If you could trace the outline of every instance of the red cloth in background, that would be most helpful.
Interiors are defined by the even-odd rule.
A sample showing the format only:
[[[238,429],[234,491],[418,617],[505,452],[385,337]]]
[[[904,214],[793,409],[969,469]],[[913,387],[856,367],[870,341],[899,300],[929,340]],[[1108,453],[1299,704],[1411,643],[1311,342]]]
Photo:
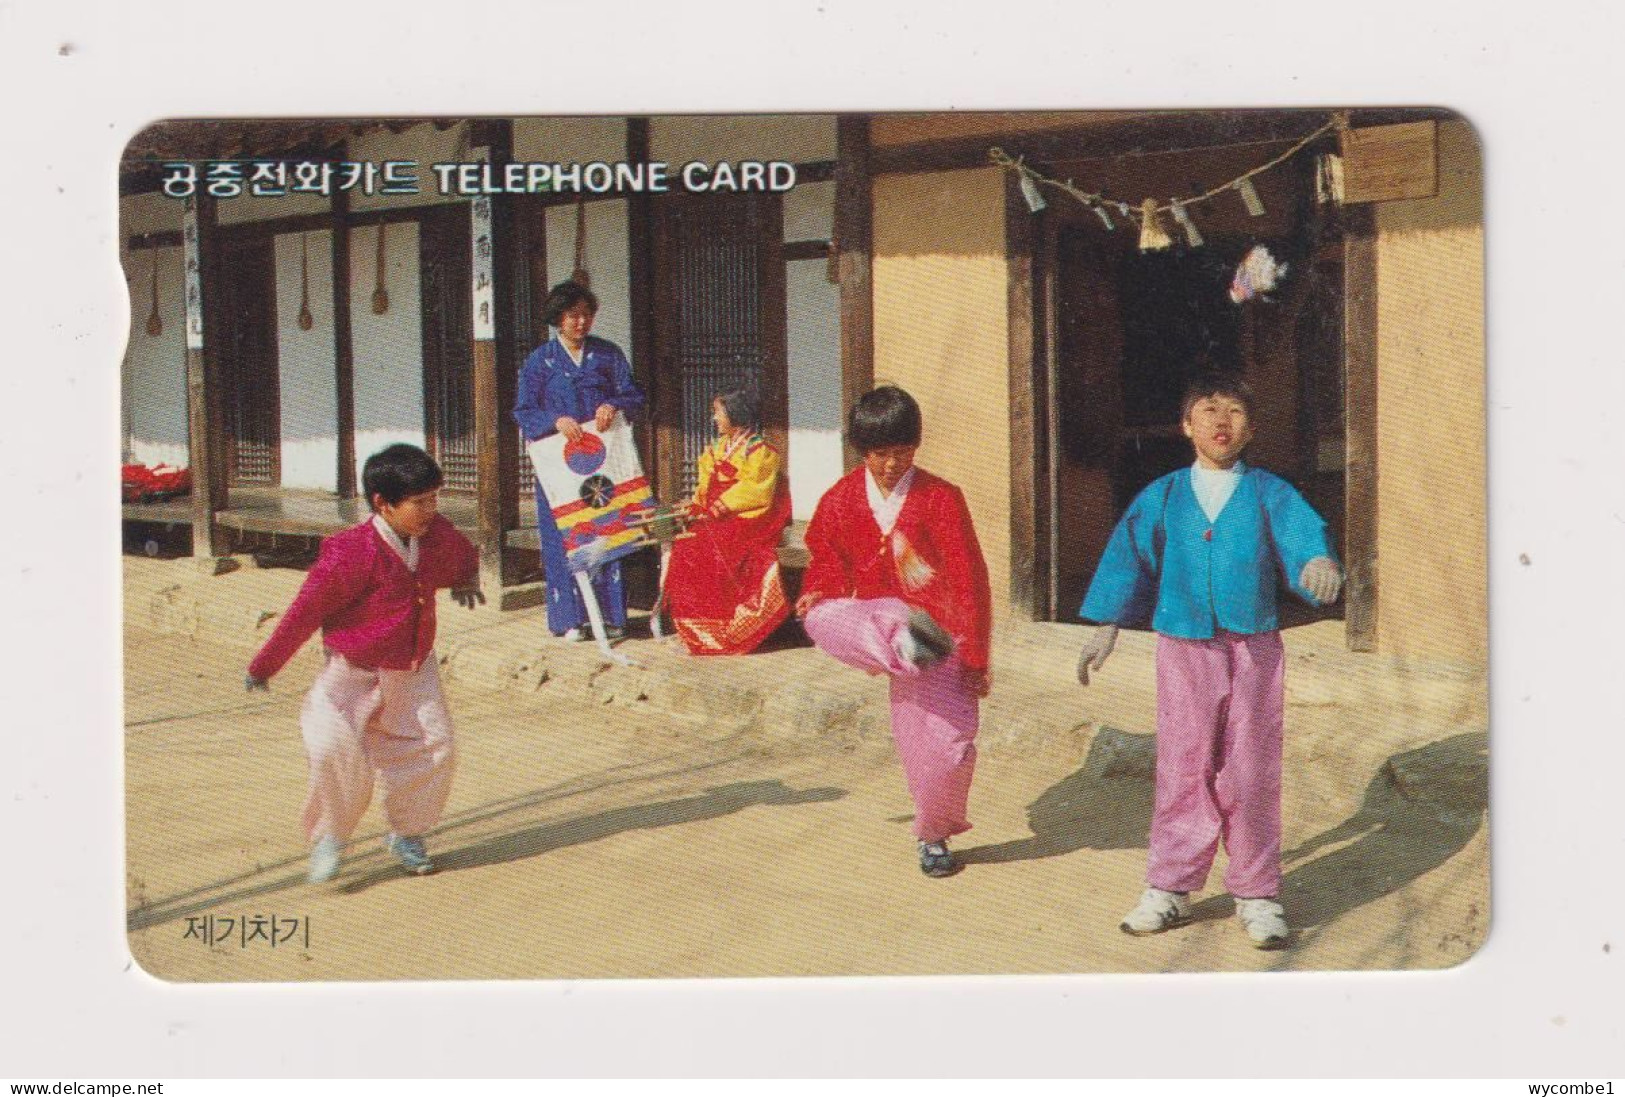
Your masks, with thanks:
[[[761,644],[788,616],[789,608],[780,577],[777,548],[792,512],[787,480],[780,475],[770,508],[760,517],[747,518],[736,515],[696,522],[689,528],[692,536],[673,543],[666,579],[666,596],[675,628],[692,654],[746,654]],[[725,459],[716,463],[701,505],[708,510],[736,481],[737,469]]]

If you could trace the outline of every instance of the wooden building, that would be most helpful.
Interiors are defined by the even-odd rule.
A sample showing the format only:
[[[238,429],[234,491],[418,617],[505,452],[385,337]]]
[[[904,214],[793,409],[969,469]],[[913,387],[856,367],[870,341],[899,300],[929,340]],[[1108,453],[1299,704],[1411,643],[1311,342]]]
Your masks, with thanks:
[[[839,441],[845,407],[876,381],[897,381],[922,400],[928,425],[920,461],[965,487],[1006,614],[1071,620],[1111,525],[1140,484],[1190,458],[1169,395],[1195,364],[1240,370],[1261,394],[1253,459],[1295,481],[1333,523],[1350,571],[1344,615],[1351,647],[1483,667],[1485,661],[1482,190],[1477,144],[1467,124],[1441,112],[1352,112],[1349,134],[1330,133],[1253,180],[1261,211],[1226,193],[1192,210],[1204,244],[1142,253],[1129,220],[1102,215],[1053,187],[1032,211],[1013,172],[989,161],[995,147],[1046,177],[1133,201],[1197,195],[1281,155],[1328,123],[1329,111],[1260,111],[161,123],[131,142],[122,179],[123,254],[133,302],[124,391],[125,449],[137,459],[191,464],[196,486],[190,501],[126,509],[126,518],[187,521],[197,553],[223,554],[242,532],[318,535],[358,519],[357,478],[366,455],[395,440],[424,444],[447,468],[445,508],[480,543],[487,587],[516,591],[537,572],[529,470],[510,413],[519,363],[547,335],[535,312],[548,287],[584,266],[602,303],[596,332],[625,348],[652,403],[638,434],[658,497],[689,491],[694,456],[709,434],[708,393],[749,378],[763,387],[769,433],[787,455],[796,518],[855,460]],[[426,165],[479,160],[500,163],[794,163],[797,185],[783,193],[496,194],[481,204],[436,192]],[[163,163],[272,160],[419,164],[422,193],[213,197],[200,185],[189,242],[182,202],[163,193]],[[1260,240],[1288,256],[1292,273],[1272,300],[1238,308],[1222,296],[1234,260]],[[1319,201],[1318,164],[1323,153],[1345,154],[1347,202]],[[187,260],[195,261],[203,339],[188,349]],[[475,222],[489,211],[491,256],[477,253]],[[479,300],[492,305],[489,327],[473,316]]]

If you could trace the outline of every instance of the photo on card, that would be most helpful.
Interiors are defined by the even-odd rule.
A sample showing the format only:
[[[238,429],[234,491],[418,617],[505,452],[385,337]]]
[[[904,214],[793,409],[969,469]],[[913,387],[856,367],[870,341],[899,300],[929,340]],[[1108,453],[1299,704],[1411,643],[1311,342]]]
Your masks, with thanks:
[[[1483,179],[1475,130],[1452,111],[1335,109],[173,120],[133,137],[119,169],[119,248],[132,305],[121,390],[128,943],[146,972],[180,982],[1419,970],[1466,962],[1490,932]]]

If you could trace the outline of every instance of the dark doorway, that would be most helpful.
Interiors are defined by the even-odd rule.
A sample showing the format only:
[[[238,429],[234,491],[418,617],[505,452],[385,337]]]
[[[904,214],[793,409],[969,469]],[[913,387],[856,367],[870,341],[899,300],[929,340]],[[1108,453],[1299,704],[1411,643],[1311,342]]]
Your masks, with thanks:
[[[419,237],[421,272],[425,434],[429,451],[442,466],[447,491],[474,493],[477,483],[477,468],[472,369],[472,264],[469,213],[466,205],[439,208],[421,220]]]
[[[654,272],[656,367],[653,379],[656,494],[664,501],[678,500],[694,492],[696,458],[714,436],[710,400],[717,392],[753,382],[761,391],[765,434],[781,453],[787,453],[788,428],[785,271],[782,250],[782,212],[777,195],[683,195],[664,196],[655,203],[655,253]]]
[[[1170,218],[1173,247],[1142,253],[1132,225],[1109,231],[1085,208],[1057,201],[1045,213],[1043,269],[1049,272],[1052,426],[1050,450],[1054,544],[1050,594],[1055,620],[1073,620],[1113,528],[1133,497],[1154,479],[1192,462],[1192,447],[1181,430],[1180,399],[1191,376],[1213,370],[1241,375],[1255,390],[1254,439],[1245,459],[1291,481],[1328,521],[1333,544],[1341,547],[1344,528],[1342,290],[1341,233],[1314,203],[1308,155],[1257,180],[1267,213],[1253,218],[1233,195],[1193,210],[1204,240],[1191,247]],[[1244,170],[1269,150],[1250,148],[1060,166],[1059,175],[1096,180],[1107,193],[1195,194]],[[1287,280],[1270,298],[1237,306],[1227,292],[1239,260],[1258,243],[1290,264]],[[1321,612],[1284,597],[1283,625],[1342,614],[1340,606]]]
[[[223,234],[220,288],[223,300],[216,314],[223,319],[223,345],[221,358],[224,386],[227,476],[229,484],[277,486],[280,482],[280,395],[277,328],[275,264],[273,238],[263,234],[236,236]]]

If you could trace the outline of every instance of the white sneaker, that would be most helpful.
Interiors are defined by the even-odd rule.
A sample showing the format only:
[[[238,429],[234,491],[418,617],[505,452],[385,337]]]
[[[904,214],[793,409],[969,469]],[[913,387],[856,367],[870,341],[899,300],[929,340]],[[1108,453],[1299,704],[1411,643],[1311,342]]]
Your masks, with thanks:
[[[325,836],[317,842],[311,853],[307,875],[307,881],[312,884],[320,884],[329,881],[336,875],[341,863],[342,843],[334,836]]]
[[[1183,924],[1189,920],[1191,909],[1187,893],[1168,891],[1149,886],[1144,892],[1135,908],[1127,914],[1119,927],[1126,933],[1137,936],[1159,933]]]
[[[1260,949],[1276,949],[1284,947],[1288,942],[1290,934],[1282,906],[1274,898],[1258,898],[1254,899],[1237,899],[1236,904],[1237,915],[1254,946]]]
[[[561,634],[559,634],[557,638],[569,643],[580,642],[587,638],[584,630],[578,627],[574,627]]]

